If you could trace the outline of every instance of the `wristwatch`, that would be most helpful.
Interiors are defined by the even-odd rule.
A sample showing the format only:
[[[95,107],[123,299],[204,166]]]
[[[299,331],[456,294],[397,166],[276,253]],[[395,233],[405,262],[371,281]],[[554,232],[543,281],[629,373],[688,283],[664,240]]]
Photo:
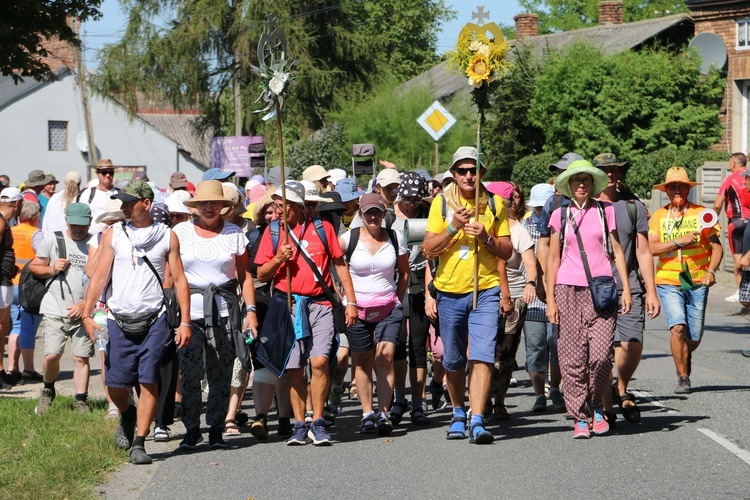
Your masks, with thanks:
[[[486,246],[492,245],[493,243],[493,236],[491,235],[489,235],[485,243]]]
[[[537,286],[537,282],[534,280],[530,280],[528,281],[527,281],[526,285],[533,285],[531,286],[535,287]]]

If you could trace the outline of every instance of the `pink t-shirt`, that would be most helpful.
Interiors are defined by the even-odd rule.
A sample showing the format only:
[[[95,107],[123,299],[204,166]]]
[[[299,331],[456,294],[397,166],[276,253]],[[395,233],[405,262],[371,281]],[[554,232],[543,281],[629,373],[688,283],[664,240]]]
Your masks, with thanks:
[[[597,208],[593,205],[581,211],[571,203],[568,208],[569,212],[568,217],[572,216],[578,226],[587,257],[588,262],[592,277],[603,276],[612,276],[611,263],[607,256],[603,240],[603,231]],[[566,241],[557,276],[556,284],[588,287],[588,283],[582,261],[576,236],[568,219],[565,234]],[[616,222],[614,208],[611,203],[603,202],[604,210],[609,232],[616,231]],[[551,213],[549,227],[559,234],[561,229],[560,207]]]

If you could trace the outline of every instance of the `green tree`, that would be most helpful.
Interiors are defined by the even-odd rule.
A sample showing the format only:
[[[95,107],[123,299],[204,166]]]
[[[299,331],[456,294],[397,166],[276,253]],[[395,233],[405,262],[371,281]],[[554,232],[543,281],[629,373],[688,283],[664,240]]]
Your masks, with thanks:
[[[76,17],[83,21],[90,19],[97,19],[102,15],[98,9],[102,0],[26,0],[18,1],[6,0],[0,3],[0,69],[3,76],[11,75],[16,83],[22,82],[25,76],[40,81],[52,79],[54,75],[47,64],[39,59],[48,56],[47,50],[41,45],[44,41],[55,38],[71,44],[76,47],[80,45],[80,40],[67,21],[69,17]]]
[[[525,12],[539,14],[539,32],[543,34],[553,32],[573,30],[597,24],[599,20],[598,6],[601,0],[519,0],[519,5]],[[684,12],[688,10],[683,0],[623,0],[624,22],[630,22]]]
[[[607,150],[626,157],[636,154],[645,154],[664,149],[706,150],[721,137],[722,130],[718,117],[720,104],[724,90],[724,81],[716,69],[704,77],[699,74],[700,59],[687,52],[676,54],[664,49],[651,49],[639,52],[628,51],[610,57],[585,44],[577,44],[567,51],[550,55],[537,79],[534,95],[529,108],[529,121],[543,131],[545,150],[559,155],[572,149],[588,158]]]
[[[273,0],[217,2],[213,0],[120,0],[130,15],[124,38],[103,51],[96,88],[103,93],[117,97],[132,111],[136,110],[138,94],[168,100],[177,109],[196,107],[203,111],[203,126],[218,131],[225,129],[229,120],[222,105],[222,97],[233,93],[236,80],[243,102],[244,130],[254,132],[263,128],[258,115],[252,113],[258,106],[254,102],[258,94],[257,79],[250,70],[250,64],[257,64],[256,48],[267,14],[276,16],[278,26],[286,33],[289,54],[298,60],[296,78],[292,83],[285,115],[302,136],[322,126],[326,112],[330,110],[340,94],[353,95],[367,91],[383,76],[393,74],[402,79],[412,76],[435,62],[435,27],[452,16],[442,0],[421,0],[417,3],[404,0]]]

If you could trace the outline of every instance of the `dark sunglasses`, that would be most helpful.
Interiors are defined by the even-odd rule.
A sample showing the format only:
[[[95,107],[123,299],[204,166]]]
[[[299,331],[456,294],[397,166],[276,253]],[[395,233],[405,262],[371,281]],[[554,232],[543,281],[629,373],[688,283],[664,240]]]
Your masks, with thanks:
[[[456,172],[458,175],[465,176],[469,173],[470,173],[474,176],[478,175],[477,174],[477,168],[475,167],[466,168],[464,167],[456,167]]]
[[[102,175],[106,175],[113,176],[114,174],[114,170],[99,170],[98,173],[100,173]]]

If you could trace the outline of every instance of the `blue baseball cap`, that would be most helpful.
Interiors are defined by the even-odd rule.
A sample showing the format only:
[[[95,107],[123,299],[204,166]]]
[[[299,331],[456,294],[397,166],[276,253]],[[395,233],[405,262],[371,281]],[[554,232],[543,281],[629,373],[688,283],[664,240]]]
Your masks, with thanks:
[[[352,200],[357,199],[364,194],[364,191],[359,188],[356,183],[356,180],[352,178],[345,178],[337,181],[335,191],[340,194],[342,203],[345,203]]]
[[[231,171],[223,171],[218,168],[211,168],[204,173],[202,177],[202,181],[210,180],[214,180],[223,181],[235,175],[235,173]]]

